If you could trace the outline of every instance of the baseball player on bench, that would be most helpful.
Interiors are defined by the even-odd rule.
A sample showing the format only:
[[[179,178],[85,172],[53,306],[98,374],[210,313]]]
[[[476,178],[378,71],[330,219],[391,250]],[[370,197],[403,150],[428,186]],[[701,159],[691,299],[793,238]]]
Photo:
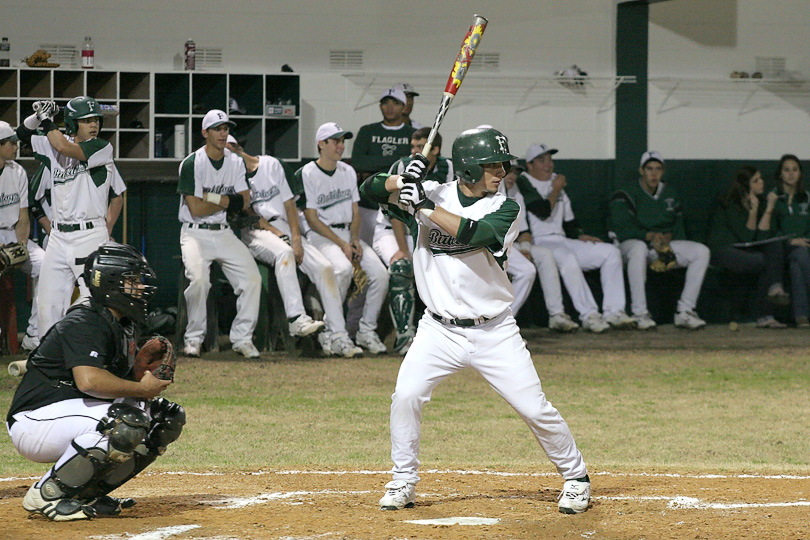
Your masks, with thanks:
[[[400,368],[390,411],[393,477],[379,503],[382,510],[396,510],[413,506],[418,475],[422,406],[429,401],[434,388],[449,375],[468,367],[475,369],[519,413],[565,481],[558,503],[561,513],[580,513],[587,509],[590,498],[590,483],[585,462],[564,419],[546,399],[537,372],[509,308],[513,300],[512,287],[502,266],[517,235],[518,203],[497,191],[505,173],[503,164],[516,157],[510,154],[506,137],[497,130],[476,128],[462,132],[453,143],[452,158],[457,181],[443,184],[432,181],[421,182],[428,170],[425,158],[413,160],[400,175],[377,174],[361,186],[366,197],[388,206],[388,211],[413,225],[415,234],[413,255],[417,289],[427,308]]]

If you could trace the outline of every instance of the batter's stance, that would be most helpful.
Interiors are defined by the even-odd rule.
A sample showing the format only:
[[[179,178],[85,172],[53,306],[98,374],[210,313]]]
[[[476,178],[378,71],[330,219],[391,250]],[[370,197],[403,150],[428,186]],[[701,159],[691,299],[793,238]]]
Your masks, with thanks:
[[[388,483],[379,505],[384,511],[413,507],[418,476],[421,409],[430,399],[432,391],[444,378],[466,367],[474,368],[520,414],[565,481],[559,500],[559,511],[570,514],[584,512],[589,505],[590,483],[585,462],[563,417],[545,398],[540,380],[509,308],[513,300],[512,287],[502,266],[518,231],[516,220],[519,210],[517,203],[497,191],[505,172],[503,163],[515,158],[509,151],[506,137],[496,130],[475,128],[461,133],[453,144],[452,157],[457,181],[441,184],[434,181],[421,182],[427,172],[425,162],[415,158],[401,175],[376,174],[361,187],[367,198],[389,206],[389,211],[404,221],[418,224],[413,257],[417,289],[427,308],[400,369],[392,401],[390,423],[394,480]]]

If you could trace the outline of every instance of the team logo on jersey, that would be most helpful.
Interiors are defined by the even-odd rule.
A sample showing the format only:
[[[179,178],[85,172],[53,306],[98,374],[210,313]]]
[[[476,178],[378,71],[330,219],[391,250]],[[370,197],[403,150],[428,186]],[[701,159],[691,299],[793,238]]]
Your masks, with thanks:
[[[316,201],[317,205],[322,208],[327,208],[346,200],[351,200],[352,191],[349,189],[344,190],[336,189],[324,194],[319,194]]]
[[[209,188],[204,188],[202,193],[208,193],[223,194],[227,195],[236,193],[233,186],[217,185],[218,186],[213,186]]]
[[[804,202],[805,203],[800,203],[798,204],[799,208],[799,214],[802,215],[808,215],[808,208],[810,205],[810,203]]]
[[[4,207],[19,204],[20,200],[19,193],[10,193],[8,194],[4,193],[0,195],[0,207]]]
[[[381,147],[383,157],[384,156],[392,156],[396,150],[397,149],[397,145],[391,144],[383,144]]]
[[[69,182],[75,179],[79,174],[84,173],[87,169],[84,163],[79,163],[78,165],[64,169],[57,168],[51,172],[54,184],[61,184]]]
[[[255,190],[254,195],[253,202],[256,203],[267,202],[280,195],[280,190],[276,185],[267,190]]]
[[[430,250],[436,255],[455,255],[474,251],[481,248],[474,247],[466,244],[461,244],[453,237],[436,228],[431,228],[428,237],[428,242]]]
[[[677,201],[673,198],[668,198],[664,200],[664,201],[666,205],[667,206],[666,211],[671,212],[676,212],[679,210],[679,206]]]

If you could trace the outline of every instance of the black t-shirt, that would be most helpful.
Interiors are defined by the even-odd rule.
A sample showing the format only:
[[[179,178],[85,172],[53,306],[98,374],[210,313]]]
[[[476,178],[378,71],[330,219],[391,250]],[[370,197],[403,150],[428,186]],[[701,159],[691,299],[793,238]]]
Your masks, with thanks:
[[[125,320],[123,325],[113,317],[110,311],[91,299],[70,308],[65,316],[47,332],[38,348],[29,355],[26,372],[15,393],[7,418],[10,423],[13,415],[21,411],[33,410],[56,402],[78,398],[100,399],[83,393],[76,387],[72,372],[72,367],[89,366],[104,369],[121,378],[130,378],[131,370],[135,352],[134,325]]]

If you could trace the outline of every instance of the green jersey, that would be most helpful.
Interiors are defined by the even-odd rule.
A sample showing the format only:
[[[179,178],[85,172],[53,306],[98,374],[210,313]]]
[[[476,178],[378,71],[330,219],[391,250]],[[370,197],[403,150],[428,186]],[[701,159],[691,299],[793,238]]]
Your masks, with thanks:
[[[351,162],[353,167],[360,173],[371,173],[386,172],[397,159],[409,156],[411,151],[410,144],[411,136],[416,129],[406,124],[393,128],[386,126],[381,122],[365,125],[360,128],[356,136],[352,151]]]
[[[791,197],[784,193],[776,192],[780,194],[774,207],[771,225],[772,230],[779,235],[784,235],[796,238],[810,238],[810,196],[806,192],[800,195],[795,195]]]
[[[619,190],[612,196],[609,207],[610,211],[610,227],[620,241],[635,239],[646,241],[647,232],[670,233],[673,240],[684,240],[686,237],[680,200],[676,192],[664,182],[660,182],[654,194],[650,194],[639,181],[625,190]]]

